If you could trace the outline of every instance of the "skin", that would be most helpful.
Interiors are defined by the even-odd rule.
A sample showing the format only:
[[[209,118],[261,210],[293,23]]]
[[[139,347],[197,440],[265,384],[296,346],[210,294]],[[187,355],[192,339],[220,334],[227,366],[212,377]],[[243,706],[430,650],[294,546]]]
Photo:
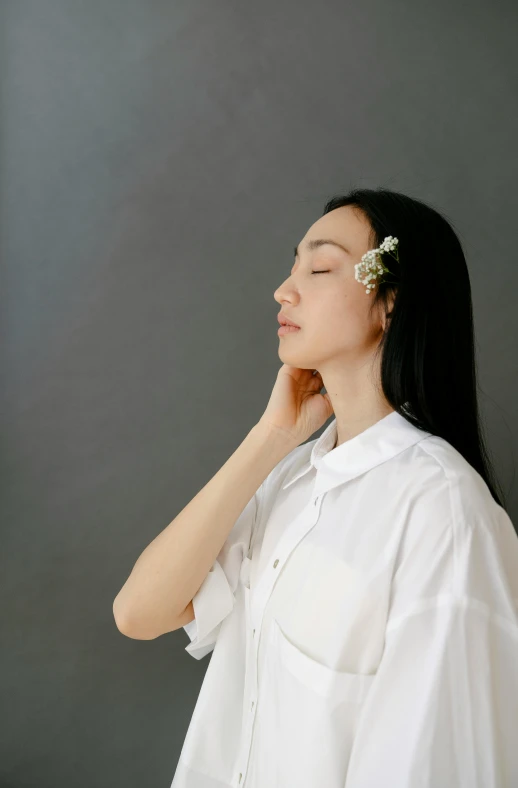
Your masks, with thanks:
[[[283,313],[302,328],[279,337],[279,356],[282,362],[299,368],[319,370],[331,401],[337,421],[337,446],[360,433],[394,410],[380,390],[379,359],[373,358],[385,327],[387,316],[378,309],[370,315],[369,310],[376,291],[366,294],[364,286],[355,279],[354,265],[360,262],[363,254],[376,246],[370,225],[363,213],[353,206],[342,206],[319,218],[309,229],[299,244],[299,256],[295,260],[290,275],[274,292],[274,297]],[[309,252],[304,246],[308,240],[321,238],[334,240],[348,248],[350,253],[328,244]],[[329,271],[312,275],[312,271]]]

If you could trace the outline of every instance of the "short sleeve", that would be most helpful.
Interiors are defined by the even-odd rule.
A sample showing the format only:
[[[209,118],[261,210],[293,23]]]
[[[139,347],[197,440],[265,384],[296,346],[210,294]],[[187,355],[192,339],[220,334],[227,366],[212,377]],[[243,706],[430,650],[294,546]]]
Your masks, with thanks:
[[[489,521],[451,526],[451,540],[446,537],[447,528],[439,528],[435,552],[420,551],[416,541],[411,552],[412,560],[401,574],[386,629],[385,648],[373,683],[360,713],[344,788],[439,788],[515,788],[518,784],[518,748],[515,741],[518,730],[518,539],[508,515],[500,508]],[[435,586],[441,574],[451,579],[442,591]],[[428,536],[424,544],[435,544]]]
[[[247,556],[253,535],[261,514],[265,483],[263,482],[241,512],[214,563],[192,601],[194,610],[195,618],[183,627],[192,641],[184,649],[195,658],[199,660],[213,650],[223,621],[231,612],[235,603],[235,595],[243,559]]]

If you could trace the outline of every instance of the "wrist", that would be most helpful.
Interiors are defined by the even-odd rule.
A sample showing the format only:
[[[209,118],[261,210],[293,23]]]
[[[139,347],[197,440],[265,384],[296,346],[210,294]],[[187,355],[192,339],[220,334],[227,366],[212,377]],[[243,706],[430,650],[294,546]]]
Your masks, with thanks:
[[[265,421],[259,420],[252,429],[252,432],[259,441],[263,441],[269,444],[278,446],[280,452],[288,453],[298,446],[300,442],[292,434],[280,427]]]

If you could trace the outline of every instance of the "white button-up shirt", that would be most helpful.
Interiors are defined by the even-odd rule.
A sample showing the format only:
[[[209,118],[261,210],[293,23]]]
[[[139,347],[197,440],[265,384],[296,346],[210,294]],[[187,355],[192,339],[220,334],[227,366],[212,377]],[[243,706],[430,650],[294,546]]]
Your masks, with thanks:
[[[320,437],[297,447],[276,466],[242,511],[211,570],[193,599],[195,619],[184,627],[191,640],[185,650],[198,660],[212,651],[171,788],[517,788],[518,784],[518,539],[508,514],[495,502],[482,478],[450,443],[412,425],[394,410],[362,433],[334,448],[337,434],[335,417]]]

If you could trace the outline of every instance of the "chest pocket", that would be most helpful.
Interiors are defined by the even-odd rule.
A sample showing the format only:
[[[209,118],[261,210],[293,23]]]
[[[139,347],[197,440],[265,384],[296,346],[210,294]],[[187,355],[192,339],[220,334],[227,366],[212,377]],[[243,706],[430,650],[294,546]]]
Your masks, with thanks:
[[[287,670],[302,684],[317,695],[329,698],[336,704],[343,702],[350,703],[361,703],[365,698],[376,674],[359,674],[342,671],[330,668],[304,653],[287,638],[275,617],[272,621],[274,643],[276,643],[275,649]]]
[[[273,751],[277,754],[271,760],[265,759],[260,766],[261,784],[274,785],[295,785],[299,788],[312,788],[316,785],[324,785],[328,788],[343,788],[356,727],[361,709],[376,675],[356,674],[333,669],[307,655],[289,640],[278,621],[272,617],[265,663],[264,681],[259,702],[261,722],[260,727],[261,752]]]

